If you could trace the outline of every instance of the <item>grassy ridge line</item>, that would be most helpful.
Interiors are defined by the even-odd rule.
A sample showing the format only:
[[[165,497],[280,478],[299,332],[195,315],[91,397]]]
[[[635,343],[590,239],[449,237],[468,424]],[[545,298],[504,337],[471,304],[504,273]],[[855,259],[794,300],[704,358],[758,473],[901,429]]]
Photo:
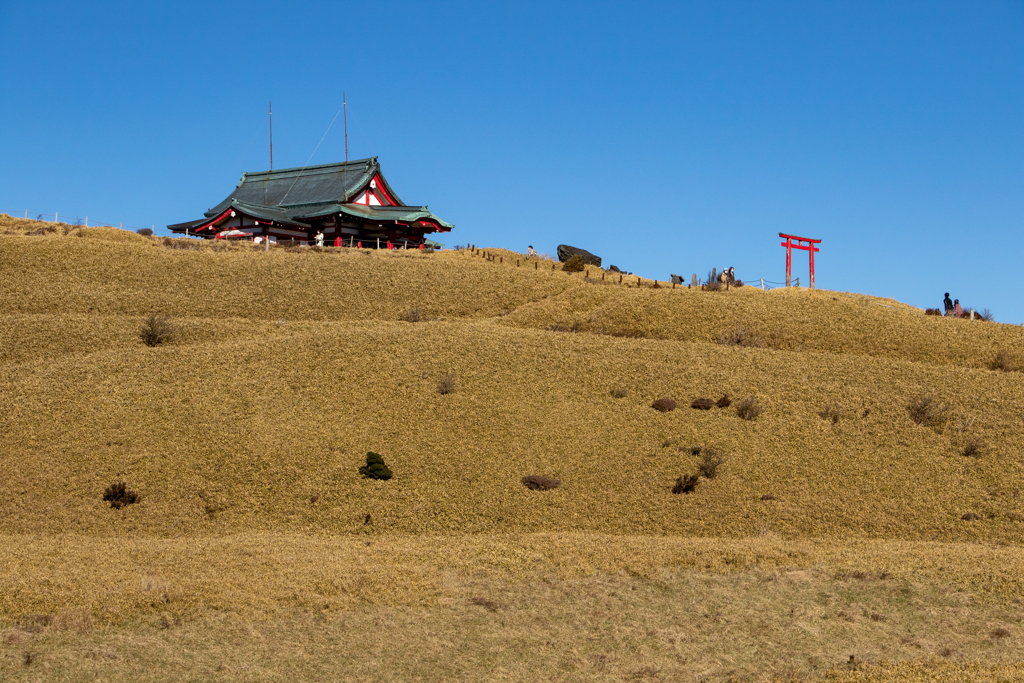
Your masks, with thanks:
[[[458,252],[420,253],[416,251],[332,250],[322,252],[276,249],[268,253],[234,244],[219,251],[211,246],[198,251],[165,248],[161,241],[127,233],[108,240],[107,233],[124,231],[100,228],[81,231],[86,237],[0,237],[0,298],[5,313],[89,313],[142,316],[155,311],[180,317],[243,318],[266,320],[397,320],[411,306],[421,305],[429,317],[490,317],[507,313],[526,302],[542,299],[562,291],[571,282],[560,274],[527,273],[527,269],[497,269],[482,259]]]
[[[5,435],[5,457],[0,463],[0,530],[9,533],[42,532],[111,535],[231,534],[250,529],[364,534],[367,513],[377,534],[575,531],[742,537],[765,529],[786,536],[909,538],[923,540],[1018,540],[1024,512],[1024,377],[1018,374],[919,365],[903,361],[521,330],[491,320],[423,323],[310,323],[297,333],[275,326],[269,334],[191,345],[113,349],[55,363],[44,359],[1,368],[0,425]],[[989,447],[980,459],[959,456],[962,438],[953,428],[941,433],[912,423],[905,405],[922,393],[933,393],[952,406],[957,417],[976,419],[966,435],[982,437]],[[729,461],[692,495],[671,495],[674,478],[696,469],[697,459],[678,447],[716,444]],[[754,422],[741,421],[732,410],[695,411],[685,407],[695,396],[759,395],[767,411]],[[142,503],[114,512],[99,497],[104,487],[122,478],[142,494]],[[385,484],[363,480],[356,472],[368,449],[383,453],[397,476]],[[518,482],[527,473],[563,478],[563,487],[546,494],[531,493]],[[674,396],[685,406],[665,415],[649,408],[653,399]],[[455,394],[438,395],[438,378],[450,369],[458,380]],[[837,425],[822,419],[817,412],[838,403],[846,415]],[[630,391],[622,400],[609,395],[614,385]],[[959,519],[968,510],[985,518],[973,523]]]
[[[466,252],[423,253],[349,250],[339,253],[273,251],[269,254],[241,245],[186,251],[165,248],[162,241],[114,229],[98,228],[77,231],[67,236],[0,238],[0,305],[7,314],[92,314],[142,316],[155,311],[190,318],[247,318],[259,320],[398,320],[409,307],[421,306],[426,317],[504,317],[511,325],[542,328],[562,323],[584,331],[714,343],[720,334],[744,327],[775,348],[869,355],[980,368],[987,367],[1000,350],[1018,354],[1024,344],[1024,327],[921,316],[917,310],[898,304],[875,305],[876,299],[832,292],[794,289],[765,292],[749,287],[723,292],[660,288],[602,285],[594,268],[589,283],[581,275],[515,266],[516,253],[492,249],[505,263],[490,262]]]
[[[252,617],[268,617],[286,609],[345,610],[360,605],[442,605],[466,598],[471,577],[526,583],[551,578],[565,579],[623,573],[656,581],[670,571],[689,570],[715,574],[748,571],[810,571],[829,576],[888,573],[896,581],[940,584],[967,591],[982,601],[1007,604],[1024,589],[1024,549],[970,544],[916,543],[892,541],[788,541],[777,538],[716,539],[588,534],[537,534],[448,536],[352,537],[251,533],[234,536],[163,539],[92,538],[73,536],[2,536],[5,552],[0,560],[0,613],[5,623],[34,614],[50,614],[65,609],[84,609],[102,623],[116,623],[164,611],[188,617],[210,610],[224,610]]]

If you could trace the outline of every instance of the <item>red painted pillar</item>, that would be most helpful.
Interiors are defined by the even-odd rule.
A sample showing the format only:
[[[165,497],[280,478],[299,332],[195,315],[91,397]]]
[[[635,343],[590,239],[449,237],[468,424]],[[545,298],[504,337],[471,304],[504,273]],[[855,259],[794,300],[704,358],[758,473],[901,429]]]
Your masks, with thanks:
[[[815,248],[813,242],[811,242],[809,252],[810,278],[810,289],[815,289],[815,280],[814,257]]]
[[[786,255],[786,268],[785,285],[789,288],[791,281],[791,257],[792,252],[791,251],[792,247],[791,240],[787,238],[787,242],[786,246],[787,250]]]

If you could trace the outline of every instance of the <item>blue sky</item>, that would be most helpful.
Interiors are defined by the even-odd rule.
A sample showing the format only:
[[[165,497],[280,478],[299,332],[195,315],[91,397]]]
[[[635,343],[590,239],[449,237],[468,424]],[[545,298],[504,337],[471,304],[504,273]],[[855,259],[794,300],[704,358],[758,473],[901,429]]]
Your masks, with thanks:
[[[816,261],[818,287],[888,296],[922,307],[939,306],[944,291],[1007,322],[1024,324],[1020,263],[1024,245],[1024,1],[952,2],[464,2],[290,3],[276,2],[78,3],[1,0],[0,10],[0,210],[77,216],[134,226],[162,225],[197,218],[232,191],[242,172],[268,168],[267,103],[274,101],[274,168],[304,165],[323,137],[311,164],[344,160],[344,130],[340,116],[324,138],[347,92],[350,158],[378,156],[390,183],[407,203],[423,204],[457,228],[440,241],[554,253],[559,242],[584,247],[621,268],[660,279],[732,265],[745,282],[785,277],[779,231],[823,239]],[[793,273],[806,283],[806,253],[796,254]]]

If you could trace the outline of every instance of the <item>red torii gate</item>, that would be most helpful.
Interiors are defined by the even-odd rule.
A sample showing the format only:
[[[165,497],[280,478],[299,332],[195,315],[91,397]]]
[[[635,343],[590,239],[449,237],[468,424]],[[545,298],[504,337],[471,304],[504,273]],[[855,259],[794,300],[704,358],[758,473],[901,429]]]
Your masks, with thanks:
[[[787,288],[791,284],[791,273],[792,249],[799,249],[809,251],[810,281],[810,289],[815,289],[814,253],[820,250],[815,245],[821,243],[821,239],[814,239],[795,236],[779,233],[779,236],[787,240],[780,245],[786,247],[786,276],[785,281]],[[793,240],[799,242],[794,245]]]

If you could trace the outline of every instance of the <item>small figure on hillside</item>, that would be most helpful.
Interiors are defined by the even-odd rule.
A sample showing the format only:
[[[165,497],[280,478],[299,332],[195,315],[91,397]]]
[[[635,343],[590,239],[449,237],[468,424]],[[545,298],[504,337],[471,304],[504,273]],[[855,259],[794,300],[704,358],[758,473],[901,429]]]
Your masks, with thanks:
[[[728,282],[733,285],[736,281],[734,270],[734,267],[730,267],[728,271]]]
[[[315,236],[316,246],[323,247],[324,241],[324,234],[319,230]]]
[[[944,315],[948,316],[952,314],[954,309],[954,304],[950,297],[950,294],[947,292],[944,299]]]
[[[538,253],[537,253],[532,245],[528,245],[528,250],[526,256],[528,258],[535,258],[539,257]]]
[[[954,302],[954,307],[953,311],[956,318],[959,318],[963,316],[963,310],[957,298]]]

